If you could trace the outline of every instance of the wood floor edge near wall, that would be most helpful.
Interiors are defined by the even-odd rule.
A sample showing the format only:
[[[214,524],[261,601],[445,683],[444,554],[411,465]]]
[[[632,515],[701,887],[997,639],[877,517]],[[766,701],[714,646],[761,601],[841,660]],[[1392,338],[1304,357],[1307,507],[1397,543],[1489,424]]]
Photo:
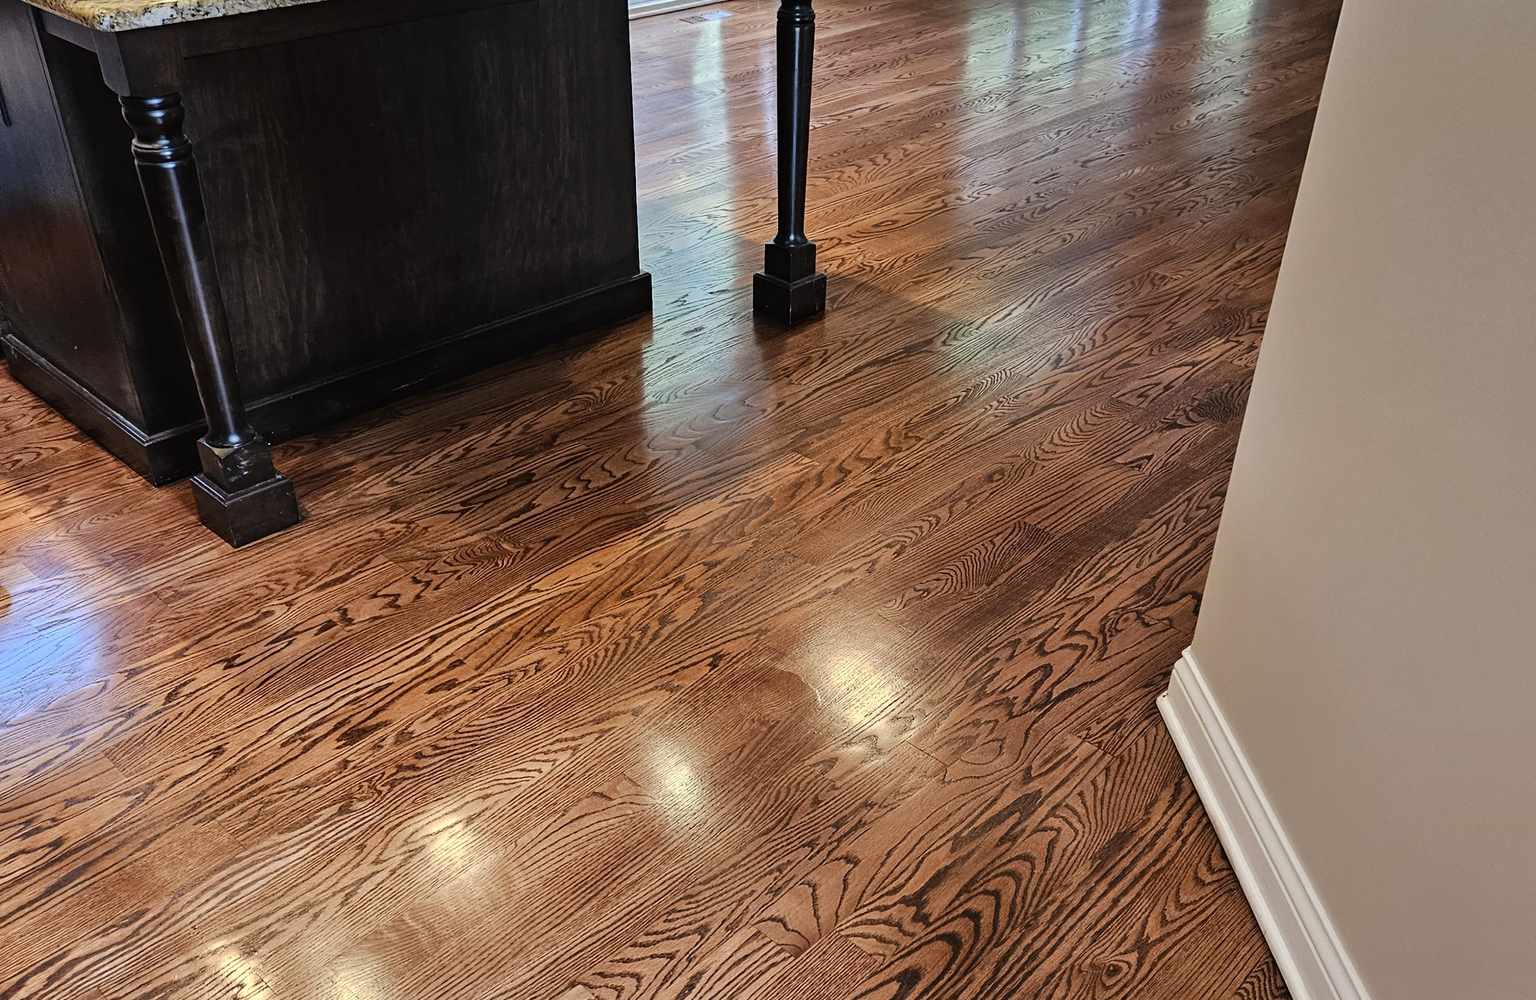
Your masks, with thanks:
[[[1159,709],[1288,986],[1296,1000],[1371,1000],[1338,932],[1311,883],[1272,806],[1212,694],[1192,649],[1186,649],[1174,668],[1168,690],[1157,699]]]

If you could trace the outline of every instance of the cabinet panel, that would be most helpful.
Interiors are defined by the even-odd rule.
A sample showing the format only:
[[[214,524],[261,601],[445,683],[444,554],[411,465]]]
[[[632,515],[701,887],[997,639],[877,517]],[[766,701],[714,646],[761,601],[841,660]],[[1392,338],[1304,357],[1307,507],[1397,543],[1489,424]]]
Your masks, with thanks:
[[[17,0],[0,0],[0,77],[10,125],[0,124],[0,297],[0,309],[12,332],[131,419],[142,417],[119,337],[115,308],[55,108],[47,68],[42,57],[34,10]]]
[[[403,357],[543,305],[638,274],[638,262],[627,21],[615,0],[522,0],[325,33],[269,45],[232,47],[185,61],[188,129],[199,141],[204,190],[242,386],[251,400]]]

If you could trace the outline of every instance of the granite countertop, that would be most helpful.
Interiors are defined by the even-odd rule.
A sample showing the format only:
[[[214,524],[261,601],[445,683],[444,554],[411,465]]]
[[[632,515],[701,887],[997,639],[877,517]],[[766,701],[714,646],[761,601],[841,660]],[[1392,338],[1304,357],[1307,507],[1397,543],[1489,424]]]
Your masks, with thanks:
[[[30,4],[69,20],[99,31],[116,32],[312,3],[320,0],[25,0]]]

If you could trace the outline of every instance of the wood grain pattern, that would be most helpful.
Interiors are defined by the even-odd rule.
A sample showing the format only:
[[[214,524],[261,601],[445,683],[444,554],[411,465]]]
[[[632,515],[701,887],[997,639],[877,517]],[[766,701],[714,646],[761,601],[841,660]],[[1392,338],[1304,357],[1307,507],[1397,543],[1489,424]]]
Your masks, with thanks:
[[[8,382],[0,385],[0,426],[14,436],[0,506],[0,998],[675,998],[1026,997],[1260,1000],[1286,992],[1151,702],[1191,632],[1337,13],[1337,0],[821,2],[809,198],[822,267],[834,276],[828,315],[790,334],[753,319],[747,281],[774,218],[772,0],[736,0],[727,19],[648,18],[633,25],[643,263],[656,274],[655,314],[275,449],[313,508],[304,525],[235,556],[188,519],[185,498],[150,490]]]

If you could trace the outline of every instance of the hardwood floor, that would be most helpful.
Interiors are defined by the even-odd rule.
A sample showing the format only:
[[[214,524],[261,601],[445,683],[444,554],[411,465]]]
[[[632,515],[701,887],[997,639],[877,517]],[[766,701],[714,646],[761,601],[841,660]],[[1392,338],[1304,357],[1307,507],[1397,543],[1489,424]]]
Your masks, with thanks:
[[[788,335],[751,317],[749,280],[773,227],[772,2],[741,0],[633,25],[643,257],[655,276],[655,315],[276,450],[309,509],[302,527],[237,553],[197,525],[186,486],[151,490],[7,378],[0,380],[0,644],[0,998],[558,998],[1276,998],[1286,991],[1152,704],[1192,627],[1332,35],[1338,0],[821,0],[809,223],[831,281],[828,316]]]

